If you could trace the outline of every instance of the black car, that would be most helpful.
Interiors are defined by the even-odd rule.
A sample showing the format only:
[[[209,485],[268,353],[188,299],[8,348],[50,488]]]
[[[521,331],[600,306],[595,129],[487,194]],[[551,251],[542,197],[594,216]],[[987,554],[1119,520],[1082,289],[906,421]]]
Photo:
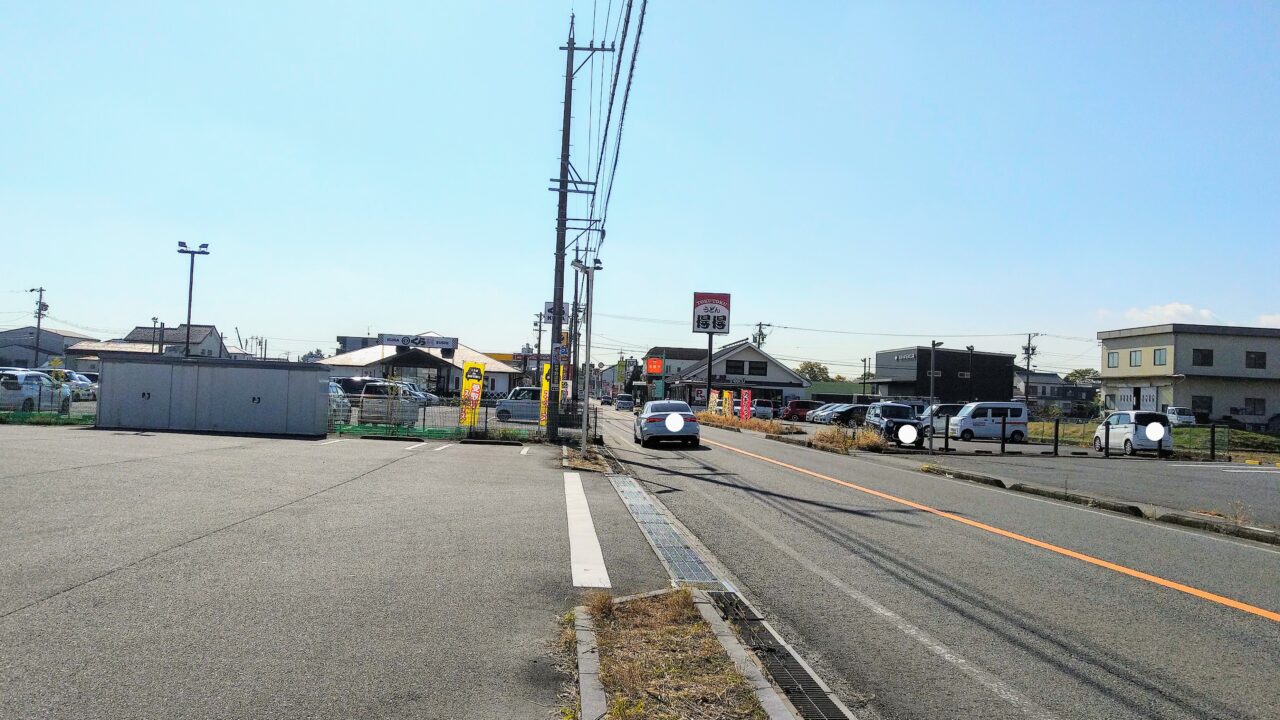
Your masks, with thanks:
[[[911,426],[915,428],[915,436],[911,443],[918,448],[924,446],[924,423],[919,421],[913,408],[907,405],[889,402],[879,402],[868,405],[863,426],[879,431],[885,438],[894,442],[899,445],[904,444],[899,430],[904,426]]]
[[[367,377],[332,377],[331,381],[337,383],[342,389],[347,396],[352,406],[359,408],[360,398],[366,385],[373,383],[383,383],[387,382],[384,378]]]
[[[862,404],[854,404],[834,414],[832,418],[832,424],[848,427],[861,427],[865,420],[869,406]]]
[[[612,396],[601,396],[600,401],[601,405],[612,405],[613,401]]]

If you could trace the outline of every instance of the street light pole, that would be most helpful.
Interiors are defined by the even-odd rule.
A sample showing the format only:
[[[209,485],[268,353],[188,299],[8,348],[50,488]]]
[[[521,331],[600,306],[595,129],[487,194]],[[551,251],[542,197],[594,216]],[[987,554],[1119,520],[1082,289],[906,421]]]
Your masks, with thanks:
[[[586,329],[585,336],[584,358],[582,367],[583,375],[583,388],[581,397],[582,427],[581,452],[585,455],[587,450],[589,427],[589,400],[591,352],[591,339],[592,325],[594,273],[602,269],[602,262],[596,257],[592,266],[588,267],[578,259],[573,262],[573,266],[586,277],[586,305],[584,311]]]
[[[930,428],[929,437],[930,449],[931,453],[933,449],[933,434],[932,430],[934,418],[935,394],[935,358],[937,348],[944,344],[939,341],[931,341],[931,346],[929,368],[930,405],[929,414]]]
[[[968,375],[969,384],[968,395],[971,403],[977,400],[973,392],[974,381],[973,378],[973,362],[974,346],[969,344],[966,348],[969,354]]]
[[[48,307],[43,301],[43,294],[46,290],[42,287],[37,287],[29,290],[28,292],[33,292],[38,294],[35,316],[37,320],[35,339],[34,360],[33,359],[32,369],[38,368],[40,364],[39,361],[40,345],[42,332],[42,318],[44,317]]]
[[[190,255],[189,284],[185,347],[184,356],[190,356],[191,328],[194,275],[194,263],[196,255],[209,255],[208,243],[200,244],[196,250],[189,249],[185,242],[178,242],[178,253]]]

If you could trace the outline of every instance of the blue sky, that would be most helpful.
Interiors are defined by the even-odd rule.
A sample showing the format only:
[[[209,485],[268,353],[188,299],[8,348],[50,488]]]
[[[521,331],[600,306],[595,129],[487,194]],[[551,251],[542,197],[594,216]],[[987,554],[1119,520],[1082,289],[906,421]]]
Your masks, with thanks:
[[[874,337],[775,329],[764,347],[782,356],[845,362],[945,334],[948,345],[1015,351],[1019,333],[1039,332],[1044,370],[1097,363],[1094,332],[1162,320],[1280,325],[1280,296],[1273,284],[1280,253],[1280,9],[1270,3],[654,3],[646,18],[597,288],[598,340],[608,358],[656,344],[700,346],[687,327],[692,291],[732,292],[736,339],[754,322],[904,336]],[[9,3],[0,32],[8,60],[0,70],[0,241],[10,258],[0,288],[0,328],[21,323],[35,284],[49,288],[50,324],[121,332],[156,315],[173,324],[185,316],[185,265],[175,242],[209,242],[214,253],[197,265],[196,320],[271,338],[272,350],[332,349],[335,335],[434,329],[483,350],[508,351],[532,340],[531,317],[550,296],[556,196],[544,190],[557,168],[564,39],[571,4],[560,3],[155,3]],[[590,39],[592,4],[578,0],[579,41]],[[579,76],[577,124],[586,126],[589,81]],[[575,138],[575,164],[586,165],[586,132]]]

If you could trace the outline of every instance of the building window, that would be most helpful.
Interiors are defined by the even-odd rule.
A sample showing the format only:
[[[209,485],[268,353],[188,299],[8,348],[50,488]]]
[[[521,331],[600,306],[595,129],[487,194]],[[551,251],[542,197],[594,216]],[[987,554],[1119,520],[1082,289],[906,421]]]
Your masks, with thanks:
[[[966,371],[959,371],[956,376],[960,379],[970,379],[970,373]]]
[[[763,361],[748,361],[747,374],[753,376],[765,376],[768,372],[767,362]]]
[[[1266,414],[1265,398],[1244,398],[1244,415],[1262,416]]]
[[[1139,367],[1142,363],[1142,350],[1131,350],[1129,354],[1129,367]]]
[[[1118,368],[1119,364],[1119,352],[1107,352],[1107,368]]]
[[[1205,396],[1193,395],[1191,398],[1191,405],[1193,413],[1198,414],[1211,415],[1213,411],[1212,409],[1213,401],[1212,396]]]
[[[1116,404],[1116,394],[1104,394],[1104,407],[1107,409],[1114,409]]]
[[[1163,366],[1167,364],[1167,349],[1163,348],[1158,348],[1153,350],[1153,364],[1157,366]]]
[[[1257,351],[1246,351],[1245,356],[1245,367],[1248,369],[1266,369],[1267,365],[1266,353]]]
[[[1193,349],[1192,354],[1192,366],[1209,367],[1213,366],[1213,349]]]
[[[743,361],[728,360],[725,364],[725,371],[727,375],[744,375],[745,373]]]

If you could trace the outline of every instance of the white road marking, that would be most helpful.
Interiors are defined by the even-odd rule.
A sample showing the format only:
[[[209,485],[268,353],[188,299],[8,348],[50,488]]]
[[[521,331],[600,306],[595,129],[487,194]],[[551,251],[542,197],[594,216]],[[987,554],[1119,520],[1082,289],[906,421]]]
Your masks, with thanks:
[[[335,439],[319,443],[320,446],[333,444],[345,441],[345,439]]]
[[[564,472],[564,482],[573,586],[578,587],[610,588],[611,585],[579,473]]]
[[[406,451],[413,451],[427,446],[429,444],[425,442],[421,442],[408,446],[403,449]]]
[[[450,444],[445,444],[440,446],[433,449],[432,452],[437,452],[451,447],[457,443],[452,443]]]
[[[527,446],[521,450],[520,455],[527,455],[529,452],[531,448]]]
[[[794,550],[788,545],[739,513],[722,505],[718,505],[718,511],[731,517],[799,564],[875,614],[886,620],[900,631],[923,646],[927,650],[950,664],[1029,717],[1045,720],[1056,720],[1057,716],[1043,708],[992,673],[969,661],[954,650],[867,595],[849,586],[835,575]],[[697,494],[710,499],[703,491],[690,487]]]
[[[1221,471],[1229,473],[1252,473],[1275,474],[1280,474],[1280,469],[1266,469],[1262,468],[1246,469],[1229,469],[1225,468]]]

